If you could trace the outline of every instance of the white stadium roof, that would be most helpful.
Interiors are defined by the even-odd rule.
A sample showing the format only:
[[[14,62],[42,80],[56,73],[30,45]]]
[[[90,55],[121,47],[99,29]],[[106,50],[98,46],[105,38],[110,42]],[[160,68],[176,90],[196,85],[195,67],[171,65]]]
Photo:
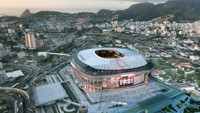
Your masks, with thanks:
[[[95,48],[93,49],[88,49],[80,51],[77,55],[78,59],[85,64],[90,66],[96,69],[105,70],[117,70],[126,69],[137,68],[143,66],[147,64],[147,59],[142,55],[136,52],[124,49],[118,48]],[[112,50],[120,52],[120,53],[124,54],[124,57],[118,58],[110,58],[112,59],[107,58],[103,58],[99,56],[94,52],[97,50]]]

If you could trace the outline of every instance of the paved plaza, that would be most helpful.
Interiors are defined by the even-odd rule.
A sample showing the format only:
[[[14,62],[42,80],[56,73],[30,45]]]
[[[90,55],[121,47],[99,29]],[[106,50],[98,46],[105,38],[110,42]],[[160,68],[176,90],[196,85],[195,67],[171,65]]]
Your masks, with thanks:
[[[162,90],[166,89],[160,83],[153,79],[150,80],[149,84],[141,85],[141,86],[125,88],[110,90],[105,90],[101,92],[94,92],[86,90],[86,94],[85,94],[80,90],[76,84],[69,75],[65,75],[65,77],[64,78],[68,80],[72,86],[73,87],[73,91],[75,92],[79,99],[81,104],[89,106],[88,107],[88,111],[89,113],[102,112],[115,112],[113,113],[119,112],[132,107],[145,100],[161,94],[163,93]],[[114,102],[121,102],[126,103],[122,106],[120,107],[114,107],[112,106],[117,104]],[[92,101],[92,103],[88,101],[88,100]],[[89,99],[86,98],[90,97],[89,98]],[[86,95],[87,93],[87,97]]]
[[[152,97],[162,93],[161,89],[162,90],[166,89],[160,85],[157,81],[151,80],[152,81],[148,84],[143,85],[141,86],[126,88],[120,88],[113,90],[107,90],[100,92],[93,92],[86,90],[87,93],[92,101],[93,102],[97,102],[104,101],[102,102],[113,101],[118,101],[127,103],[127,105],[134,104]]]

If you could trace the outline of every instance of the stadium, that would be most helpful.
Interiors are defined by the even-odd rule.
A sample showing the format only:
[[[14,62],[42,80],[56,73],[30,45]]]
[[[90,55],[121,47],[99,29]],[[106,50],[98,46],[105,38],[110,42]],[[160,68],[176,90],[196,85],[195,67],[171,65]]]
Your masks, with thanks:
[[[75,53],[70,62],[71,66],[71,71],[74,77],[78,80],[79,84],[81,87],[90,91],[100,91],[103,89],[113,89],[129,87],[133,87],[141,85],[148,84],[150,76],[151,76],[151,72],[153,69],[153,64],[147,58],[140,54],[136,52],[120,48],[95,48],[93,49],[88,49],[80,51],[76,53]]]

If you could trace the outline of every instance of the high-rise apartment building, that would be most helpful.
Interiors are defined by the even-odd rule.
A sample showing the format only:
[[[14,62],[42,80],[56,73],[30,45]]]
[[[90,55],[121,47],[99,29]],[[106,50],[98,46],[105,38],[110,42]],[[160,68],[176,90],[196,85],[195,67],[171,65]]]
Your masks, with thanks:
[[[26,47],[30,49],[36,49],[36,41],[33,33],[26,33],[25,35]]]

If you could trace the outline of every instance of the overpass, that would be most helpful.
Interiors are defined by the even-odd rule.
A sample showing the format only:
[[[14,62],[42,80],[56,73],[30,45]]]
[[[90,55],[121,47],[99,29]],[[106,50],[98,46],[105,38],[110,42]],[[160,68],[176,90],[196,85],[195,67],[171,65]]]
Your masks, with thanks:
[[[47,57],[47,55],[55,55],[62,56],[66,56],[70,57],[70,55],[68,54],[62,53],[58,53],[46,52],[38,52],[38,56],[43,56]]]
[[[0,87],[0,90],[5,91],[15,92],[18,93],[22,95],[27,99],[29,99],[30,98],[28,93],[25,91],[20,89],[8,87]]]
[[[30,103],[30,99],[29,94],[25,91],[20,89],[8,87],[0,87],[0,91],[11,92],[17,93],[23,96],[25,100],[24,99],[25,105],[24,103],[25,106],[24,113],[27,113],[29,110]]]

